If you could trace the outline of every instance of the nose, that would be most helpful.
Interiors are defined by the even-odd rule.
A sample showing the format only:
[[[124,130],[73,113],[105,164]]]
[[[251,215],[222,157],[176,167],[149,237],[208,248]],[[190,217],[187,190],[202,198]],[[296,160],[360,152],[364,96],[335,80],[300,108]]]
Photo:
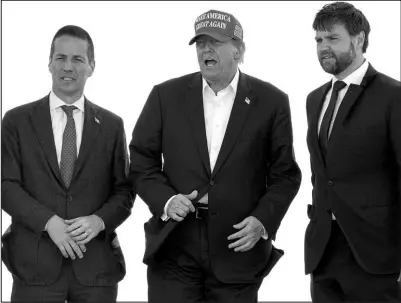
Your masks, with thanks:
[[[72,71],[72,65],[71,60],[65,60],[63,68],[65,71]]]
[[[204,51],[212,51],[211,42],[210,41],[206,41],[204,47]]]

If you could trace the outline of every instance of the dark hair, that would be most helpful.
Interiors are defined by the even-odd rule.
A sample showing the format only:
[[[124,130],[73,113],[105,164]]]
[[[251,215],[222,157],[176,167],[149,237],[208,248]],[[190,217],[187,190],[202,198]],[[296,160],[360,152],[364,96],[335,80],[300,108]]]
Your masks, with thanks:
[[[370,26],[368,21],[362,12],[354,7],[353,5],[345,2],[336,2],[327,4],[316,14],[315,19],[313,23],[313,29],[316,31],[330,31],[333,25],[337,23],[343,24],[351,36],[355,36],[364,30],[365,35],[365,39],[362,50],[365,54],[369,42],[368,38],[370,31]]]
[[[50,55],[50,60],[51,62],[54,52],[54,45],[55,41],[58,37],[65,36],[69,36],[81,39],[85,41],[87,41],[88,45],[87,54],[89,62],[90,63],[94,62],[94,47],[93,42],[90,36],[85,30],[78,26],[72,25],[66,25],[58,30],[54,37],[52,41]]]

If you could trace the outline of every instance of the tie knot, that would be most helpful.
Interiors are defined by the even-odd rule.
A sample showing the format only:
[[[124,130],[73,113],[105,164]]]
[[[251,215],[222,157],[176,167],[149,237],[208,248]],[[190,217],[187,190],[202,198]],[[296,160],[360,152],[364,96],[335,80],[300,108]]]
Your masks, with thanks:
[[[68,118],[72,117],[73,110],[78,108],[74,106],[70,106],[65,105],[61,106],[61,107],[66,114]]]
[[[333,90],[337,92],[343,89],[346,85],[346,83],[342,81],[337,81],[334,83]]]

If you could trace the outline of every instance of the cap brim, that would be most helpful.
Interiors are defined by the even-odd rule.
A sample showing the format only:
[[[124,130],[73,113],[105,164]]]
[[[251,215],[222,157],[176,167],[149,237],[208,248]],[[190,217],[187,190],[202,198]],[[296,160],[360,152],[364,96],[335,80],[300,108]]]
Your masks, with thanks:
[[[227,42],[231,40],[232,38],[228,36],[218,33],[214,33],[204,32],[196,35],[190,40],[189,45],[192,45],[196,40],[199,36],[206,35],[211,37],[221,42]]]

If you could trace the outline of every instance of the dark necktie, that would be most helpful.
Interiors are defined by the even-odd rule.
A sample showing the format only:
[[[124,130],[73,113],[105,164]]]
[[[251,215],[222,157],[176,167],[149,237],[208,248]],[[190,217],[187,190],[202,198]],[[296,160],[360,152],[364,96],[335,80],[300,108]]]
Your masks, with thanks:
[[[329,131],[335,108],[336,103],[338,98],[338,95],[339,91],[343,89],[346,85],[346,83],[342,81],[336,81],[333,86],[332,92],[328,107],[324,115],[321,125],[319,136],[319,140],[320,146],[324,155],[326,154],[329,136]]]
[[[73,117],[73,110],[78,108],[74,106],[65,106],[61,106],[67,116],[67,123],[63,135],[62,147],[60,165],[60,173],[66,187],[68,188],[70,185],[74,168],[75,162],[77,158],[76,132],[75,123]]]

